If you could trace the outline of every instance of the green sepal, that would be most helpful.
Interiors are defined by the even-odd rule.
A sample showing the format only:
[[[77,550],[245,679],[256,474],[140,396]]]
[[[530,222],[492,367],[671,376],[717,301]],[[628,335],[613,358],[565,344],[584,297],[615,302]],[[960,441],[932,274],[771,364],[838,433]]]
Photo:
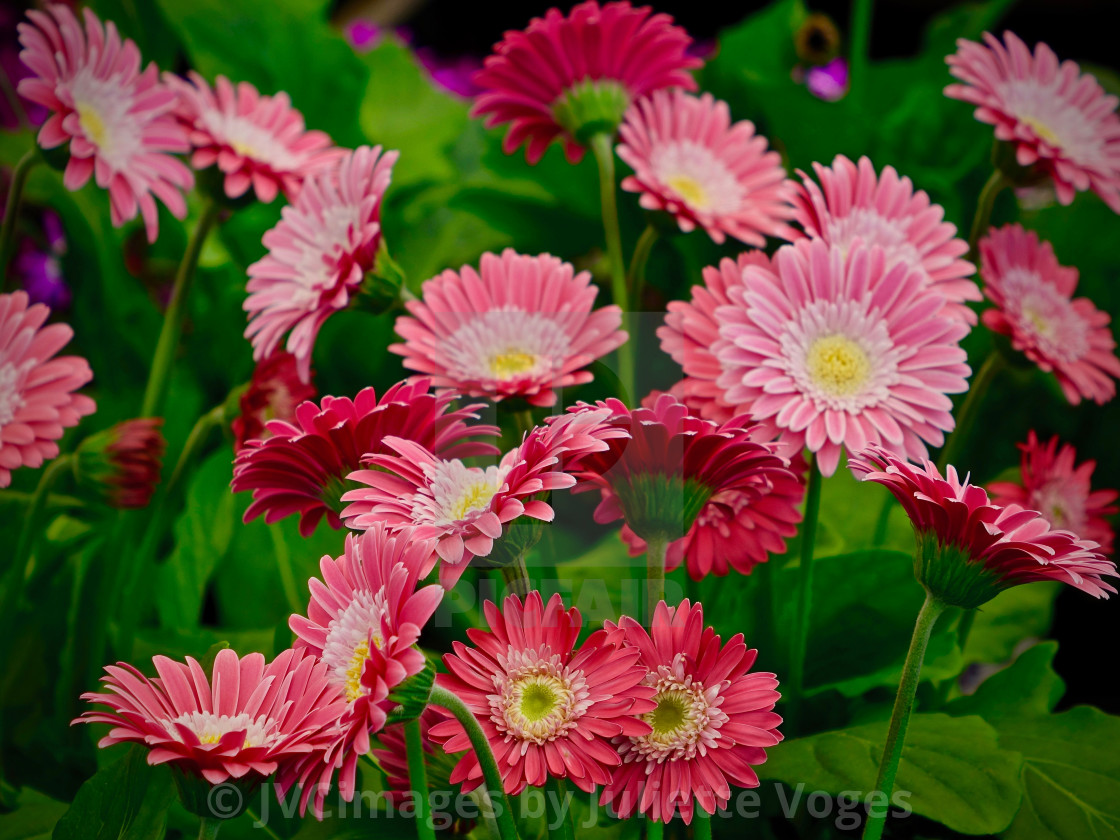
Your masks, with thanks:
[[[397,307],[401,304],[402,291],[405,287],[406,279],[404,271],[389,253],[384,237],[381,237],[373,267],[366,274],[354,300],[354,306],[378,316]]]
[[[989,601],[1005,588],[999,576],[987,568],[983,563],[971,559],[969,553],[957,546],[943,545],[934,532],[916,532],[917,544],[914,565],[916,578],[932,596],[945,604],[966,609],[974,609]]]
[[[693,481],[683,480],[680,475],[654,474],[634,474],[629,481],[618,481],[613,486],[628,525],[635,534],[648,542],[651,537],[663,536],[671,542],[684,536],[691,528],[696,518],[712,494],[710,489]]]
[[[617,130],[630,103],[629,95],[623,86],[616,81],[584,79],[571,87],[553,104],[552,109],[556,121],[579,143],[587,145],[594,135],[603,133],[613,137]]]
[[[187,811],[202,818],[213,820],[227,820],[241,815],[250,806],[266,778],[255,772],[251,772],[240,778],[231,777],[218,785],[213,785],[202,777],[187,772],[176,766],[172,766],[172,774],[181,803]],[[235,788],[240,796],[230,793],[218,798],[213,794],[216,788]]]
[[[396,723],[402,723],[419,718],[429,703],[436,674],[434,665],[430,659],[426,659],[425,669],[409,677],[391,691],[387,699],[395,705],[387,717],[386,726]]]

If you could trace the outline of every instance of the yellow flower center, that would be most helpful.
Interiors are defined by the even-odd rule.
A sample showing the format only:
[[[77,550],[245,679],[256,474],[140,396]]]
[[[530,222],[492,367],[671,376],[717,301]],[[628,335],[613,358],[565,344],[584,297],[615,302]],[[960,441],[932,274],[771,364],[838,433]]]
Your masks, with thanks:
[[[518,708],[521,715],[530,723],[538,722],[556,710],[559,700],[557,692],[550,683],[555,682],[555,678],[547,678],[543,680],[529,682],[523,686]]]
[[[105,145],[106,135],[106,126],[99,113],[89,104],[77,102],[76,109],[83,132],[88,140],[100,148]]]
[[[508,380],[516,375],[532,370],[536,364],[537,359],[535,355],[519,351],[509,351],[496,354],[490,358],[490,370],[495,379]]]
[[[239,155],[249,158],[257,158],[259,157],[255,148],[248,144],[235,139],[229,139],[228,142],[231,148]]]
[[[675,690],[667,690],[659,693],[654,699],[657,705],[654,710],[645,715],[646,721],[654,730],[649,737],[652,740],[670,739],[692,721],[691,704],[691,697],[683,691]]]
[[[814,383],[823,391],[834,396],[842,396],[854,393],[865,383],[871,372],[871,364],[865,352],[856,342],[842,335],[837,334],[816,339],[810,347],[807,357],[807,369]]]
[[[666,184],[687,203],[694,208],[704,210],[709,206],[709,196],[704,187],[693,177],[683,174],[677,174],[666,178]]]
[[[1022,119],[1022,122],[1030,126],[1039,138],[1052,146],[1060,146],[1060,139],[1056,134],[1047,124],[1036,118],[1028,117]]]
[[[200,744],[218,744],[222,736],[219,734],[215,733],[203,735],[199,738]]]
[[[365,663],[369,658],[369,647],[368,642],[363,641],[356,646],[349,666],[345,672],[346,678],[345,686],[347,701],[352,703],[363,694],[361,678]]]
[[[485,508],[493,497],[496,489],[491,481],[484,477],[465,486],[457,499],[450,509],[450,518],[454,520],[465,520],[468,514]]]

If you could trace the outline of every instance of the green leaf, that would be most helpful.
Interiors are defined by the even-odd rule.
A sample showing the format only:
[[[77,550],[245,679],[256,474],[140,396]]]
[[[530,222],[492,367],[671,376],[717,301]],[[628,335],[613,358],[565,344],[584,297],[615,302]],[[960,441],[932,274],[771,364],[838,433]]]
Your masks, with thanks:
[[[1063,584],[1040,582],[1008,589],[978,610],[966,645],[965,660],[969,662],[995,663],[1008,661],[1014,654],[1015,648],[1026,638],[1046,635],[1050,627],[1054,601]]]
[[[53,828],[68,808],[67,804],[57,801],[33,790],[25,789],[20,794],[18,806],[14,811],[0,816],[0,835],[9,840],[48,840],[51,836]]]
[[[978,715],[997,726],[1001,720],[1009,718],[1047,716],[1064,694],[1064,683],[1053,669],[1053,659],[1058,647],[1056,641],[1038,644],[1024,652],[1008,667],[987,678],[977,689],[974,694],[956,699],[945,710],[954,715]]]
[[[911,719],[892,800],[893,807],[909,807],[913,812],[935,820],[962,834],[991,834],[1005,829],[1014,817],[1022,797],[1018,779],[1023,757],[1000,744],[994,729],[979,717],[954,718],[941,714],[914,714]],[[768,761],[758,769],[762,777],[836,794],[855,791],[865,794],[874,790],[877,770],[886,736],[887,720],[787,741],[768,751]]]

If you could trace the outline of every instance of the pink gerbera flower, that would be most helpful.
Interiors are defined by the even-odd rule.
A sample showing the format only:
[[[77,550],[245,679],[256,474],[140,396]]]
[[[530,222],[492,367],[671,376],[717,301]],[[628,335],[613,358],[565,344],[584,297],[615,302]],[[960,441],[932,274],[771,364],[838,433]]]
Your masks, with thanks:
[[[485,115],[487,127],[508,123],[512,125],[502,145],[508,154],[527,142],[526,156],[530,163],[536,163],[553,140],[561,137],[568,160],[579,161],[591,134],[602,132],[613,134],[631,102],[662,88],[677,87],[693,90],[697,86],[689,71],[702,63],[686,53],[692,39],[667,14],[651,13],[650,7],[632,7],[629,2],[600,3],[590,0],[575,5],[567,15],[552,7],[543,18],[533,18],[525,31],[508,31],[473,80],[482,89],[472,110],[472,116]]]
[[[923,272],[904,263],[888,264],[884,250],[856,244],[848,250],[819,240],[803,240],[777,251],[773,271],[751,266],[744,271],[743,283],[727,291],[733,304],[716,309],[725,342],[717,352],[724,371],[718,382],[728,403],[748,407],[753,418],[796,450],[806,446],[817,455],[817,466],[826,477],[836,470],[842,445],[852,452],[862,450],[869,442],[882,443],[914,457],[925,457],[927,442],[938,447],[954,424],[948,394],[967,391],[967,356],[958,343],[970,329],[963,320],[946,315],[942,297],[927,286]]]
[[[1056,435],[1044,446],[1032,429],[1026,443],[1019,446],[1022,452],[1020,482],[1000,481],[991,483],[988,488],[994,503],[1004,506],[1014,504],[1041,512],[1054,528],[1073,532],[1083,538],[1100,544],[1102,554],[1111,555],[1113,544],[1113,530],[1107,518],[1118,512],[1115,502],[1120,494],[1114,489],[1092,491],[1091,480],[1097,462],[1090,460],[1076,465],[1076,451],[1071,444],[1060,445]]]
[[[642,208],[670,213],[685,233],[701,226],[718,244],[728,235],[759,248],[765,246],[765,235],[790,238],[794,235],[785,222],[794,216],[790,200],[793,190],[777,152],[767,150],[767,142],[748,120],[732,124],[728,105],[707,94],[697,97],[680,90],[660,90],[630,106],[620,130],[621,141],[617,154],[635,171],[620,184],[626,190],[639,193]]]
[[[1106,92],[1091,74],[1082,74],[1074,61],[1059,62],[1053,51],[1044,43],[1037,44],[1033,56],[1025,44],[1011,32],[1005,33],[1003,42],[987,32],[983,35],[986,46],[960,38],[957,53],[946,58],[952,75],[964,83],[946,86],[945,95],[976,105],[975,118],[995,126],[995,138],[1013,145],[1018,163],[1052,179],[1060,203],[1069,205],[1077,191],[1092,189],[1115,211],[1120,213],[1120,117],[1116,113],[1118,98]]]
[[[381,240],[380,207],[399,153],[393,150],[382,155],[380,147],[362,147],[348,154],[335,166],[306,182],[295,205],[282,209],[282,220],[262,237],[269,254],[249,267],[248,297],[244,305],[250,316],[245,334],[252,342],[257,362],[274,352],[284,334],[289,333],[286,348],[297,357],[301,379],[309,381],[311,356],[317,334],[330,315],[347,306],[374,265]]]
[[[344,553],[337,560],[324,555],[320,565],[322,579],[310,580],[311,597],[307,617],[293,615],[288,623],[298,638],[296,646],[310,651],[326,666],[329,682],[342,692],[347,705],[337,715],[344,734],[329,749],[325,762],[308,761],[293,769],[288,782],[298,781],[302,788],[301,807],[314,795],[316,813],[322,813],[322,803],[334,770],[340,768],[339,790],[348,802],[354,795],[358,758],[371,750],[370,735],[383,727],[392,704],[388,699],[391,690],[424,669],[426,659],[415,643],[440,602],[443,590],[437,585],[418,588],[419,582],[435,565],[434,541],[423,539],[409,529],[393,536],[382,525],[375,525],[360,535],[348,534]]]
[[[458,696],[475,715],[488,740],[502,775],[505,791],[514,796],[529,786],[543,786],[549,778],[567,778],[584,792],[607,783],[621,760],[609,743],[611,737],[641,736],[651,729],[635,716],[653,710],[652,689],[641,684],[646,670],[637,665],[639,651],[610,644],[604,631],[598,631],[577,647],[582,620],[577,608],[565,611],[559,594],[554,594],[545,607],[538,591],[529,592],[524,603],[515,595],[507,598],[501,611],[489,600],[483,607],[489,630],[468,629],[472,647],[454,641],[453,652],[442,657],[449,673],[437,675],[437,684]],[[429,735],[449,752],[468,750],[456,767],[449,781],[462,784],[465,792],[477,787],[483,778],[479,762],[459,721],[449,720],[431,727]]]
[[[1059,265],[1050,242],[1040,242],[1036,233],[1013,224],[991,230],[979,243],[986,294],[997,307],[983,312],[983,323],[994,331],[1010,337],[1013,347],[1023,353],[1044,371],[1053,372],[1069,402],[1076,405],[1083,397],[1102,404],[1112,399],[1117,391],[1113,378],[1120,377],[1120,363],[1115,354],[1115,341],[1109,328],[1110,316],[1095,307],[1089,298],[1072,298],[1078,279],[1078,269]]]
[[[607,622],[608,637],[624,645],[622,649],[640,651],[640,663],[646,671],[644,684],[655,689],[654,708],[642,716],[650,732],[613,738],[622,762],[602,792],[600,804],[610,804],[622,819],[639,812],[656,821],[667,822],[679,813],[686,824],[692,821],[695,805],[710,815],[729,803],[731,783],[741,787],[757,787],[760,782],[753,768],[766,760],[765,748],[775,746],[784,738],[777,729],[783,719],[772,711],[780,696],[774,673],[749,673],[758,651],[748,650],[740,633],[723,644],[712,628],[704,626],[702,606],[685,600],[677,608],[658,603],[649,632],[630,617],[623,617],[617,626]]]
[[[296,408],[305,401],[314,399],[318,393],[312,381],[305,382],[300,379],[297,368],[297,360],[292,354],[282,350],[276,350],[255,366],[249,386],[239,399],[239,414],[231,423],[235,452],[240,452],[250,440],[262,439],[271,436],[265,426],[270,420],[277,419],[291,423],[295,418]]]
[[[431,375],[436,387],[450,387],[471,396],[495,399],[522,397],[533,405],[551,406],[558,400],[554,389],[590,382],[593,374],[583,368],[626,342],[627,334],[619,329],[622,311],[615,304],[591,311],[598,291],[588,271],[575,274],[572,266],[551,255],[525,256],[507,248],[501,255],[483,254],[479,273],[469,266],[444,272],[423,284],[423,299],[405,303],[410,315],[398,318],[395,329],[405,342],[388,347],[404,357],[404,367]]]
[[[234,492],[253,491],[253,502],[245,512],[245,522],[263,514],[269,524],[297,512],[300,516],[300,533],[311,535],[324,515],[332,528],[341,528],[341,499],[351,472],[360,468],[364,455],[386,452],[385,440],[388,435],[414,441],[442,457],[454,458],[495,453],[496,447],[471,438],[498,435],[497,427],[486,425],[467,425],[468,419],[477,419],[477,405],[451,410],[452,394],[431,395],[427,379],[393,385],[379,400],[373,387],[362,390],[354,399],[326,396],[320,404],[305,401],[296,409],[294,422],[276,419],[267,422],[268,439],[249,441],[236,457],[232,485]]]
[[[178,95],[176,114],[189,133],[192,166],[200,170],[216,164],[224,176],[224,191],[229,198],[241,197],[252,186],[258,200],[269,204],[281,190],[290,201],[295,200],[305,179],[327,168],[344,154],[343,150],[331,147],[331,139],[322,131],[306,130],[302,114],[292,107],[288,94],[261,95],[251,83],[240,81],[236,87],[224,76],[217,76],[214,90],[197,72],[191,71],[187,80],[169,73],[164,74],[165,83]]]
[[[285,650],[268,666],[260,652],[239,658],[232,649],[218,651],[210,677],[191,656],[183,664],[159,655],[152,658],[159,678],[149,679],[128,663],[106,666],[105,693],[83,693],[82,699],[109,707],[110,711],[87,711],[73,722],[110,724],[113,728],[98,744],[102,748],[126,741],[149,746],[148,764],[167,764],[216,786],[232,779],[259,783],[290,763],[308,759],[322,761],[328,746],[338,738],[337,723],[346,702],[329,680],[327,667],[299,651]]]
[[[118,509],[134,509],[147,507],[159,482],[166,443],[161,430],[164,422],[163,417],[147,417],[124,421],[84,439],[76,451],[75,472],[79,481],[90,484],[99,495],[111,506]]]
[[[848,250],[857,238],[867,246],[878,245],[883,249],[888,268],[899,262],[921,270],[926,284],[942,295],[948,303],[948,311],[974,325],[977,316],[964,302],[981,300],[980,290],[970,278],[976,267],[961,258],[968,252],[968,244],[957,236],[956,226],[944,220],[944,208],[931,203],[926,191],[915,191],[909,177],[900,177],[893,167],[887,165],[878,177],[869,158],[861,157],[857,164],[839,154],[830,169],[818,163],[813,164],[820,186],[802,171],[798,172],[804,183],[796,193],[797,220],[807,234]]]
[[[85,359],[74,356],[54,357],[74,334],[66,324],[43,325],[51,311],[43,304],[28,305],[28,293],[19,291],[9,294],[0,294],[0,489],[10,484],[12,471],[23,466],[38,468],[44,461],[59,455],[58,441],[66,428],[77,425],[81,417],[92,413],[96,409],[93,400],[84,395],[72,393],[92,379],[92,373]]]
[[[19,82],[18,93],[53,112],[39,130],[38,141],[43,148],[52,149],[69,142],[69,158],[63,180],[69,190],[78,190],[93,176],[98,186],[109,191],[112,224],[119,227],[141,213],[150,243],[155,241],[158,231],[158,213],[154,198],[159,198],[178,219],[186,218],[187,206],[181,191],[194,186],[191,170],[170,154],[189,150],[186,133],[171,115],[176,95],[161,84],[154,63],[140,71],[141,57],[135,42],[121,38],[112,21],[105,26],[90,9],[83,10],[85,29],[67,6],[51,5],[46,13],[35,10],[27,12],[31,22],[18,25],[22,60],[35,74]]]
[[[589,412],[579,416],[567,415],[544,427],[536,427],[526,435],[521,445],[507,453],[498,464],[486,467],[468,466],[459,458],[443,457],[417,442],[388,436],[383,443],[396,454],[376,453],[363,460],[374,469],[354,471],[348,479],[369,486],[347,492],[342,500],[353,502],[342,512],[349,526],[362,529],[383,521],[395,529],[414,526],[417,536],[438,538],[441,583],[451,589],[474,557],[488,557],[520,516],[543,522],[552,520],[555,512],[545,499],[550,491],[572,487],[577,480],[570,474],[582,457],[607,449],[607,440],[626,434],[604,423],[608,412]]]
[[[1098,544],[1064,530],[1054,530],[1040,513],[1012,504],[1005,506],[992,503],[983,488],[960,480],[953,466],[948,466],[945,479],[928,460],[921,469],[875,445],[849,459],[851,470],[887,487],[907,511],[917,536],[916,576],[929,593],[947,605],[976,608],[1011,586],[1038,581],[1062,581],[1099,598],[1117,591],[1101,577],[1117,575],[1116,566],[1102,555]]]

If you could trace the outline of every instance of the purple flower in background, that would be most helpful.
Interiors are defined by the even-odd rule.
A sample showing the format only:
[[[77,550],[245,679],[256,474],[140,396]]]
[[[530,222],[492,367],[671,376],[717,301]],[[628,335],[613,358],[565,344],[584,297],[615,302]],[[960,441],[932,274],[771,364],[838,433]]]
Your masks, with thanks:
[[[31,303],[44,303],[54,311],[69,306],[72,294],[62,274],[60,258],[66,253],[67,245],[60,219],[54,211],[44,210],[42,217],[42,231],[45,249],[33,237],[26,237],[22,240],[19,253],[14,261],[13,270],[22,287],[28,294]]]
[[[385,33],[384,29],[374,22],[363,19],[355,19],[346,25],[344,33],[346,38],[354,49],[360,53],[368,52],[376,47],[381,41]]]
[[[845,96],[848,90],[848,84],[849,70],[847,61],[842,57],[837,57],[822,66],[815,66],[808,69],[805,79],[808,90],[815,96],[826,101],[837,101]]]
[[[464,98],[473,98],[482,90],[472,82],[474,74],[483,66],[480,57],[466,55],[454,56],[441,55],[429,47],[413,47],[413,34],[408,27],[385,28],[370,20],[356,19],[346,25],[344,31],[346,39],[357,52],[364,53],[374,49],[380,44],[386,35],[393,34],[411,48],[418,61],[436,85],[451,93]]]

